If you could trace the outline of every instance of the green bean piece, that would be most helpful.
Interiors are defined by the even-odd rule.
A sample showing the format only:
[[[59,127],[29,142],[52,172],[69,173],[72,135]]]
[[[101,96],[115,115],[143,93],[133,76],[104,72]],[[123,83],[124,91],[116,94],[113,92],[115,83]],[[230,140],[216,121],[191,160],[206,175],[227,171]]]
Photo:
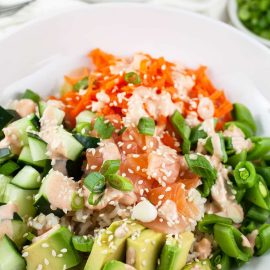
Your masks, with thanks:
[[[256,222],[248,219],[245,219],[240,228],[240,231],[245,235],[249,234],[257,228],[257,226]]]
[[[123,191],[132,191],[133,189],[133,185],[131,181],[127,178],[119,175],[113,174],[106,176],[106,179],[113,188]]]
[[[217,175],[217,171],[216,170],[204,156],[196,154],[191,154],[187,155],[186,153],[185,158],[185,159],[190,170],[194,173],[204,178],[209,179],[216,180]]]
[[[232,113],[235,120],[239,122],[247,124],[253,131],[255,134],[256,132],[256,124],[254,119],[249,109],[244,105],[239,103],[235,103],[234,105],[233,103],[233,111]]]
[[[215,184],[215,180],[211,178],[203,178],[202,176],[201,180],[202,184],[197,188],[200,193],[202,197],[207,198],[211,192],[211,189],[214,184]]]
[[[189,154],[190,152],[191,144],[190,140],[186,139],[184,139],[182,145],[182,153],[185,154]]]
[[[256,238],[255,245],[255,254],[256,256],[260,256],[262,255],[270,249],[270,224],[263,224],[258,230],[258,234]]]
[[[242,261],[247,262],[250,258],[252,256],[252,252],[251,248],[243,247],[242,243],[243,239],[242,240],[243,235],[240,231],[233,226],[228,224],[215,224],[214,227],[214,237],[219,246],[224,253],[229,256]]]
[[[266,185],[264,180],[261,176],[257,174],[257,177],[255,185],[252,188],[248,189],[247,190],[245,196],[246,200],[266,210],[269,210],[270,208],[270,203],[269,192]]]
[[[201,125],[198,125],[198,126],[191,128],[190,139],[189,137],[191,144],[197,144],[197,143],[199,139],[203,139],[207,138],[208,135],[207,134],[202,128],[201,130]]]
[[[114,174],[117,173],[120,167],[120,160],[106,160],[103,164],[100,170],[100,173],[105,176],[110,174]]]
[[[184,118],[179,111],[176,110],[172,116],[171,116],[170,120],[175,131],[177,135],[181,137],[183,139],[189,139],[191,131],[190,127],[186,124],[186,122]]]
[[[260,175],[262,176],[266,183],[269,189],[270,187],[270,167],[254,167],[256,168],[256,172]]]
[[[241,203],[245,195],[246,191],[246,189],[240,188],[238,186],[234,186],[234,188],[233,188],[236,192],[235,197],[237,202],[240,203]]]
[[[239,188],[250,188],[253,186],[254,186],[256,179],[256,171],[254,166],[251,162],[247,161],[242,161],[237,164],[233,172],[235,180],[236,183]]]
[[[235,153],[235,150],[233,146],[232,139],[231,137],[224,137],[225,148],[227,155],[231,155]]]
[[[231,167],[235,167],[239,162],[244,161],[245,161],[247,157],[247,152],[245,151],[243,151],[237,154],[235,154],[229,157],[228,158],[227,164],[233,166]]]
[[[223,270],[230,270],[231,268],[231,261],[229,256],[228,256],[219,249],[213,253],[213,254],[210,260],[211,264],[213,268],[214,269],[218,269],[217,266],[217,265],[221,265],[218,267]]]
[[[247,160],[256,160],[261,159],[267,154],[270,152],[270,138],[253,138],[253,144],[254,144],[252,149],[248,152],[247,156]]]
[[[244,134],[246,138],[250,138],[251,137],[255,135],[253,134],[255,134],[253,130],[249,125],[244,122],[234,121],[230,121],[232,122],[228,122],[224,125],[225,129],[228,129],[233,127],[234,126],[240,129]]]
[[[220,144],[222,155],[221,159],[225,164],[227,161],[228,157],[226,151],[224,139],[223,135],[220,133],[218,133]],[[206,142],[205,146],[204,146],[207,152],[209,152],[211,154],[215,153],[214,152],[213,145],[212,140],[213,142],[213,137],[209,137]]]
[[[198,226],[198,230],[203,233],[209,233],[209,234],[213,233],[213,228],[215,224],[229,224],[229,225],[233,224],[232,220],[229,218],[222,217],[214,214],[206,214],[200,222],[199,220]]]
[[[269,217],[270,213],[269,211],[261,208],[254,205],[252,206],[251,206],[246,214],[246,217],[257,222],[261,223],[265,223]]]

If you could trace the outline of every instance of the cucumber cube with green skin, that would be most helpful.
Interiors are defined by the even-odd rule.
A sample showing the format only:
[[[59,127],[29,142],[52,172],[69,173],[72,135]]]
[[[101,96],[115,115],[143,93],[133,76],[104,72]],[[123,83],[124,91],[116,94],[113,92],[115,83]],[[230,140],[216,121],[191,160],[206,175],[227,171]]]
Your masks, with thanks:
[[[47,160],[34,161],[31,155],[31,151],[29,146],[24,146],[19,156],[18,161],[25,164],[36,167],[43,168],[47,165],[46,164]]]
[[[18,172],[12,180],[11,183],[12,184],[16,185],[24,189],[36,189],[40,187],[41,183],[41,178],[39,173],[37,170],[30,166],[25,166]]]
[[[165,242],[165,235],[161,233],[148,229],[146,229],[135,239],[131,237],[127,241],[127,256],[126,254],[128,264],[133,266],[138,270],[157,270],[157,262],[162,248]]]
[[[10,177],[5,176],[5,175],[0,174],[0,203],[5,203],[5,192],[7,184],[10,183],[10,182],[12,178]]]
[[[103,270],[137,270],[131,266],[119,261],[113,260],[108,262],[107,262],[104,267]]]
[[[36,211],[35,207],[33,206],[34,200],[34,196],[37,192],[37,190],[26,190],[9,183],[6,187],[3,203],[14,203],[18,208],[18,214],[23,218],[28,217],[32,217],[35,215]]]
[[[81,112],[77,115],[76,120],[76,124],[81,123],[88,123],[90,124],[95,117],[96,119],[96,114],[90,111],[86,110]]]
[[[26,257],[27,266],[27,270],[34,270],[38,269],[47,270],[59,270],[68,269],[78,265],[80,262],[80,257],[76,250],[73,247],[71,243],[72,239],[72,233],[65,227],[57,225],[51,229],[51,230],[44,234],[39,237],[34,238],[32,244],[27,247],[23,250],[23,255],[24,253]]]
[[[0,240],[0,270],[25,270],[26,266],[25,260],[23,259],[21,255],[18,251],[15,245],[8,236],[4,235]]]
[[[21,248],[24,243],[25,243],[26,239],[24,236],[28,231],[28,228],[26,224],[21,220],[11,220],[8,219],[0,221],[0,237],[1,239],[4,235],[8,235],[9,238],[15,243],[18,248]]]
[[[191,270],[195,269],[206,270],[211,270],[212,268],[210,263],[209,260],[203,260],[205,261],[193,262],[188,264],[181,270]],[[181,269],[180,267],[179,269]]]
[[[85,267],[85,270],[102,270],[106,263],[112,260],[117,260],[122,261],[125,257],[126,245],[126,241],[128,237],[135,233],[139,234],[144,228],[143,226],[132,221],[118,221],[111,224],[109,228],[108,228],[98,236],[96,238],[92,250]]]
[[[161,256],[160,259],[160,264],[158,268],[158,270],[175,270],[182,269],[186,264],[189,252],[194,240],[194,235],[190,232],[185,232],[185,233],[180,234],[179,239],[176,239],[171,237],[167,238],[166,242],[162,250]]]

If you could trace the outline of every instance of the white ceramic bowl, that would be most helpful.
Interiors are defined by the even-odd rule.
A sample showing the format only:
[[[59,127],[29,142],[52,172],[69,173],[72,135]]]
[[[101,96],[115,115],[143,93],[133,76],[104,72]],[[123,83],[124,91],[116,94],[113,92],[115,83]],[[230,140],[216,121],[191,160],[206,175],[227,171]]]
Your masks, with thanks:
[[[156,55],[162,55],[170,59],[179,60],[183,63],[192,67],[202,64],[209,66],[209,74],[217,86],[224,89],[232,100],[242,102],[248,105],[254,114],[259,124],[261,134],[270,134],[270,106],[267,99],[270,99],[270,51],[252,38],[229,26],[196,14],[154,6],[134,4],[110,4],[106,5],[93,5],[88,8],[80,9],[30,23],[0,42],[0,80],[1,98],[0,103],[4,104],[17,93],[27,88],[31,88],[45,96],[56,89],[62,77],[68,70],[87,62],[85,55],[92,48],[99,47],[110,52],[125,55],[138,51],[143,51]],[[242,269],[249,270],[253,269],[262,270],[267,270],[270,262],[269,254],[252,261]]]
[[[269,47],[270,47],[270,40],[263,38],[257,35],[246,27],[240,20],[237,13],[237,4],[236,0],[229,0],[228,5],[228,13],[231,21],[234,26],[243,31],[247,33],[260,42],[265,45]]]

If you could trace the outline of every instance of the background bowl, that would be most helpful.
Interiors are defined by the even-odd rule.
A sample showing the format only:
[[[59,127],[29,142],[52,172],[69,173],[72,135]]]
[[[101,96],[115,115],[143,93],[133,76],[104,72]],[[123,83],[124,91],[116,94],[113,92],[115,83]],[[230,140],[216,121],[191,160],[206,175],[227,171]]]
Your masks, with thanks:
[[[103,5],[93,5],[83,9],[79,9],[49,18],[44,18],[26,25],[0,42],[0,80],[1,98],[0,103],[4,104],[17,93],[27,88],[31,88],[45,96],[58,88],[59,82],[69,70],[88,62],[85,56],[90,49],[98,47],[110,52],[125,55],[139,51],[143,51],[158,56],[162,55],[172,60],[177,60],[194,68],[201,64],[208,66],[210,75],[216,85],[224,90],[233,101],[243,102],[249,106],[259,124],[259,133],[270,135],[270,107],[267,97],[270,101],[270,51],[253,39],[233,28],[224,24],[199,15],[174,9],[162,8],[156,6],[135,4],[105,4]],[[266,255],[251,262],[241,269],[249,270],[253,269],[262,270],[268,269],[270,257]]]
[[[229,0],[228,5],[228,13],[231,21],[234,26],[243,31],[247,33],[260,42],[265,45],[269,47],[270,47],[270,40],[263,38],[257,35],[246,27],[241,21],[238,16],[237,11],[238,13],[237,1],[235,0]]]

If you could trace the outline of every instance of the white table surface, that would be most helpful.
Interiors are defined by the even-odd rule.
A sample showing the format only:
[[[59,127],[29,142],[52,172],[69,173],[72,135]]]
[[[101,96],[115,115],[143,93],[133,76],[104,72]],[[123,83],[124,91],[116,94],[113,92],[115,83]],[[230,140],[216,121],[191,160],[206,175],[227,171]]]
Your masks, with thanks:
[[[2,38],[24,23],[43,16],[56,14],[60,12],[91,4],[78,0],[37,0],[32,3],[26,6],[13,15],[4,17],[0,17],[0,39]],[[111,2],[115,1],[132,2],[150,2],[158,4],[173,6],[176,8],[183,8],[186,4],[190,10],[192,3],[190,2],[197,0],[105,0]],[[204,12],[208,15],[216,18],[222,20],[226,20],[226,0],[201,0],[199,4],[205,9],[204,3],[213,3],[219,1],[215,8],[220,10],[216,11],[215,9],[215,14],[213,16],[213,11],[209,7],[209,12]],[[18,2],[21,0],[0,0],[0,5],[9,5],[14,2]],[[91,0],[94,2],[104,2],[104,0]]]

